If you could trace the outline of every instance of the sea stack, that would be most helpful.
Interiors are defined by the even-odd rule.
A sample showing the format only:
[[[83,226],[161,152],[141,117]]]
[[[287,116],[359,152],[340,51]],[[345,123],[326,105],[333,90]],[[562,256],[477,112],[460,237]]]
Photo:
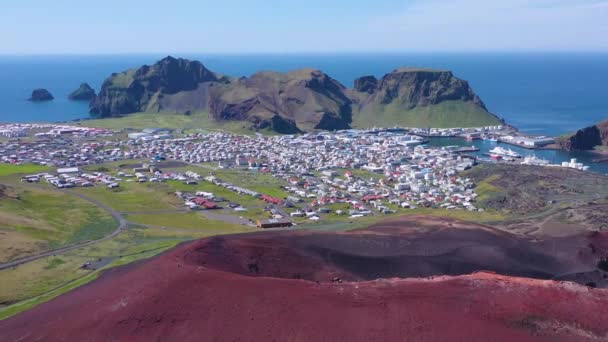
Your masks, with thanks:
[[[89,101],[96,97],[96,94],[93,88],[87,83],[82,83],[79,87],[79,88],[72,92],[68,97],[70,100],[77,101]]]
[[[42,88],[38,89],[32,90],[32,94],[30,98],[28,99],[29,101],[38,102],[50,101],[54,99],[53,95],[47,90]]]

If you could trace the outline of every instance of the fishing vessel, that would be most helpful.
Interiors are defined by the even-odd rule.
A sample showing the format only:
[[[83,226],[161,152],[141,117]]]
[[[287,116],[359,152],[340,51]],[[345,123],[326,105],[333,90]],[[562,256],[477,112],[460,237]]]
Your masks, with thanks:
[[[502,147],[498,146],[489,151],[490,155],[495,155],[503,157],[514,158],[521,158],[522,156],[516,152],[510,149],[506,149]]]
[[[545,166],[550,164],[550,162],[549,161],[544,159],[538,158],[535,156],[526,156],[520,164],[531,165]]]

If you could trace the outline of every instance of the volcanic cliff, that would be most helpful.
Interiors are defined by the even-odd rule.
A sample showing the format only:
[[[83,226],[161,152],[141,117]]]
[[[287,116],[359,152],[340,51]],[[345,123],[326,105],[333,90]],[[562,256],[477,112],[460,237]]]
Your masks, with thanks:
[[[201,112],[208,113],[210,119],[218,121],[248,121],[253,129],[268,128],[281,133],[291,133],[318,129],[331,130],[355,127],[406,125],[445,127],[456,126],[478,126],[500,124],[500,119],[488,112],[485,106],[466,81],[456,78],[450,71],[406,68],[397,69],[378,80],[371,75],[356,80],[354,89],[350,89],[321,71],[313,69],[302,69],[284,73],[266,71],[257,73],[249,77],[233,78],[212,72],[199,62],[167,57],[152,65],[113,74],[104,81],[100,93],[90,104],[90,112],[97,117],[112,117],[138,112],[194,113]]]
[[[584,128],[571,135],[559,139],[559,143],[564,149],[571,150],[590,150],[597,146],[608,146],[608,119],[595,125]]]

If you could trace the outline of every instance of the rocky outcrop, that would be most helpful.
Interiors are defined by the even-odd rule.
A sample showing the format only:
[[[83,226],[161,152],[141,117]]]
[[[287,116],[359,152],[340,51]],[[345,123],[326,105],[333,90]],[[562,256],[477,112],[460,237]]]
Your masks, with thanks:
[[[97,96],[93,88],[92,89],[88,83],[82,83],[79,87],[79,88],[69,94],[68,98],[71,100],[76,101],[90,101]]]
[[[31,97],[28,99],[29,101],[38,102],[50,101],[54,99],[53,95],[47,90],[42,88],[38,89],[36,89],[32,91]]]
[[[267,129],[278,133],[285,134],[295,134],[301,132],[293,120],[289,120],[280,116],[276,114],[269,119],[263,119],[253,118],[254,128],[257,130],[262,130]]]
[[[571,135],[559,139],[558,141],[561,147],[567,150],[591,150],[598,146],[608,146],[608,119],[595,125],[584,128]]]
[[[487,111],[483,102],[473,91],[467,82],[456,77],[449,71],[426,69],[401,68],[383,76],[379,81],[369,76],[358,79],[355,84],[355,90],[372,94],[365,102],[365,106],[372,103],[387,105],[396,102],[405,109],[435,105],[447,101],[456,101],[471,102]]]
[[[218,87],[214,88],[209,97],[209,111],[216,120],[240,120],[261,121],[278,116],[289,122],[295,123],[299,130],[348,128],[352,119],[351,107],[352,101],[346,94],[347,89],[338,82],[319,70],[304,69],[286,73],[268,72],[257,73],[249,78],[243,78]]]
[[[377,87],[378,81],[375,76],[364,76],[355,80],[354,85],[354,90],[365,93],[370,93],[370,94],[375,92]]]
[[[145,65],[137,69],[115,74],[104,81],[100,93],[90,104],[90,112],[94,115],[102,117],[118,116],[124,114],[151,110],[160,111],[164,108],[159,106],[159,100],[165,94],[175,94],[182,91],[189,91],[195,89],[202,82],[214,82],[218,80],[217,76],[203,66],[200,62],[174,58],[169,56],[151,66]]]
[[[246,121],[255,129],[265,128],[288,133],[320,129],[325,130],[347,129],[354,126],[356,117],[374,117],[387,106],[402,112],[380,123],[392,126],[401,124],[400,116],[415,108],[433,106],[446,101],[472,104],[481,114],[484,119],[480,124],[499,123],[498,119],[487,111],[483,103],[474,93],[466,82],[454,77],[450,72],[415,69],[398,69],[379,80],[372,76],[366,76],[356,80],[354,89],[349,89],[320,70],[302,69],[285,73],[273,72],[258,72],[250,77],[232,78],[219,75],[208,70],[199,62],[167,57],[153,65],[114,74],[105,81],[98,96],[91,102],[90,111],[93,115],[104,117],[118,116],[135,112],[161,112],[184,113],[207,112],[212,119],[218,121]],[[459,123],[457,112],[453,121]]]

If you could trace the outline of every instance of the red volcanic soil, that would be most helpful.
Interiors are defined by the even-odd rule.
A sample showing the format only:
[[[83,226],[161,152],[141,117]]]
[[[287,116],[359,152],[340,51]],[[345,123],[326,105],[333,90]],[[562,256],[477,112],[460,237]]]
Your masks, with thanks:
[[[418,278],[369,280],[379,276],[467,272],[485,267],[513,274],[531,274],[538,278],[555,276],[557,272],[569,272],[584,266],[592,271],[594,259],[606,251],[608,237],[598,234],[554,241],[533,241],[522,239],[481,226],[448,220],[417,217],[384,223],[367,229],[344,233],[312,232],[271,232],[205,239],[179,247],[152,260],[108,271],[98,280],[13,318],[0,322],[0,335],[3,341],[391,341],[608,341],[608,290],[594,289],[568,282],[512,277],[485,272],[467,275]]]

